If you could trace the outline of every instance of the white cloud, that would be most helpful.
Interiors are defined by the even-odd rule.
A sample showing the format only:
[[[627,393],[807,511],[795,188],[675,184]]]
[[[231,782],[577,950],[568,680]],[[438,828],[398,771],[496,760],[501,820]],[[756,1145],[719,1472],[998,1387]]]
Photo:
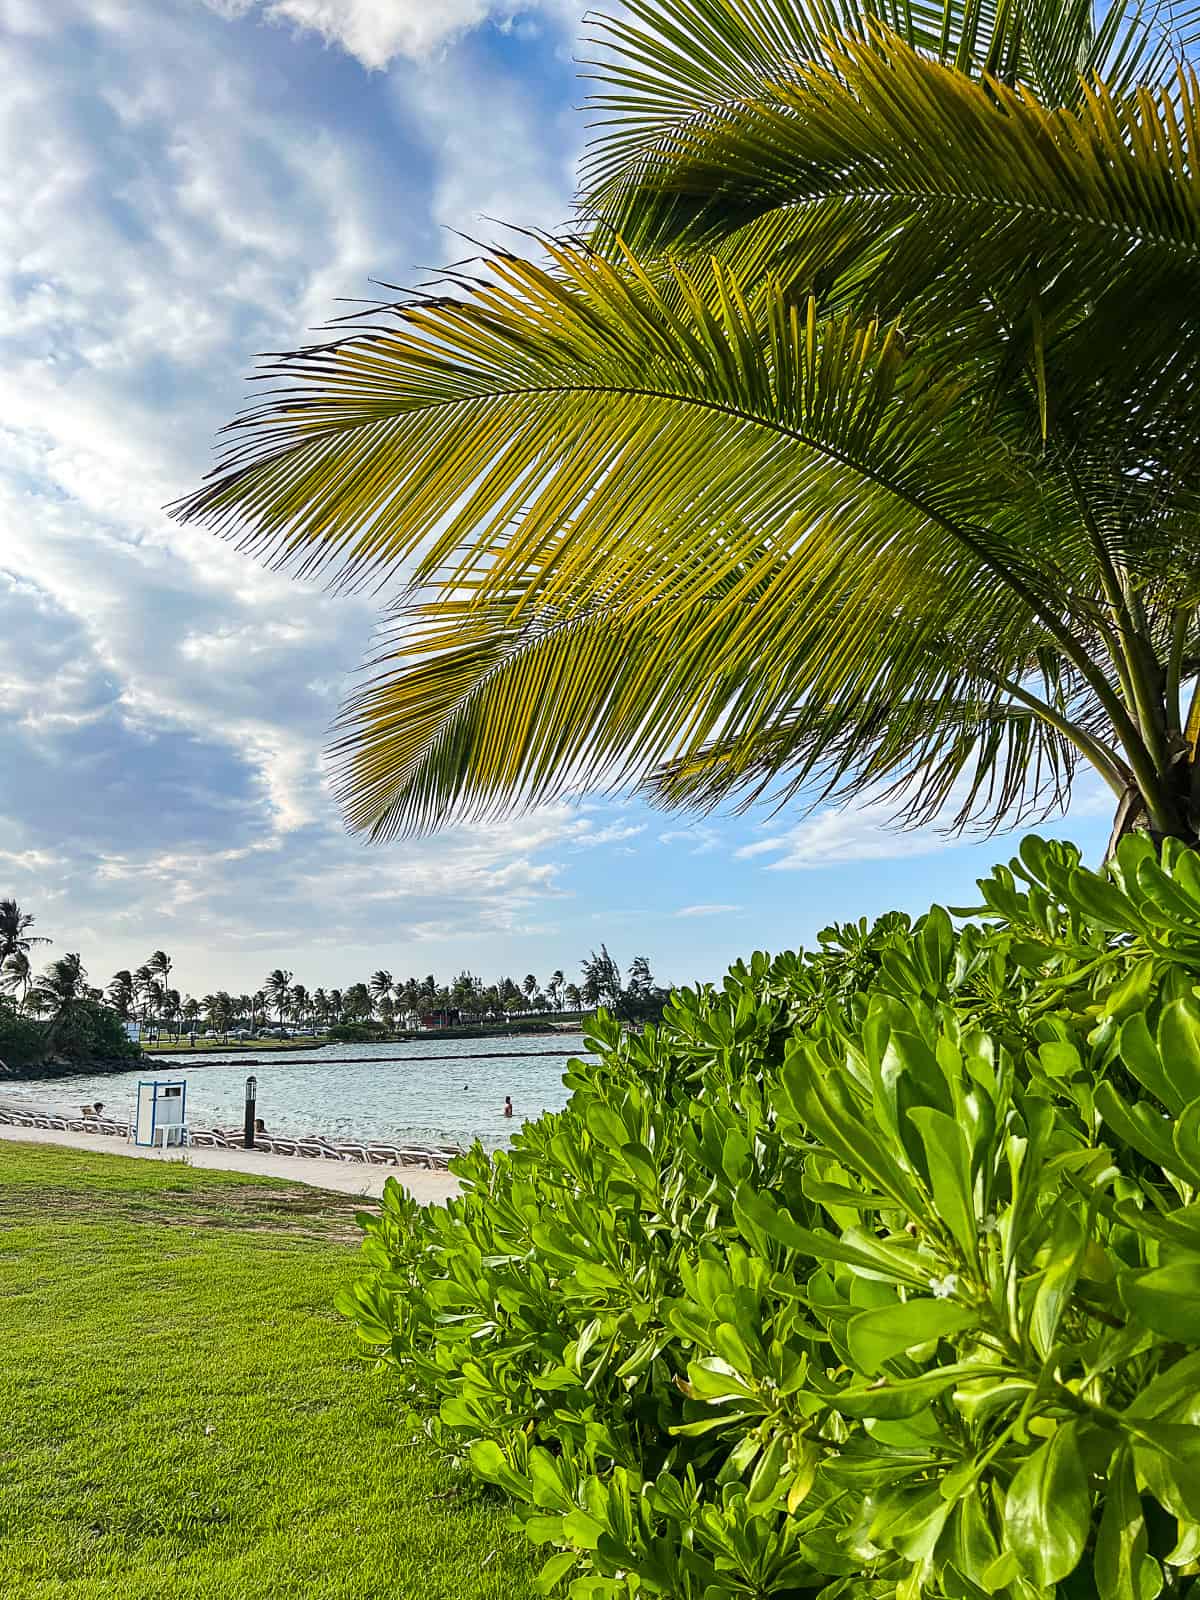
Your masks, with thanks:
[[[845,806],[822,808],[789,830],[738,848],[733,855],[742,861],[774,854],[776,859],[768,863],[768,870],[809,870],[850,862],[898,860],[945,852],[977,841],[972,834],[949,834],[940,822],[905,831],[894,824],[895,802],[866,800]],[[1112,802],[1102,783],[1082,773],[1070,807],[1070,817],[1079,819],[1107,814]],[[954,796],[941,813],[947,819],[954,814]]]
[[[700,904],[681,908],[673,914],[678,918],[696,918],[734,914],[742,910],[742,906],[730,904]]]
[[[721,835],[716,829],[698,822],[690,826],[663,831],[658,834],[658,840],[661,844],[686,843],[689,847],[689,854],[698,856],[712,853],[720,845]]]
[[[579,13],[564,0],[207,0],[211,7],[224,15],[235,16],[258,10],[267,20],[309,30],[358,59],[368,69],[385,69],[396,57],[425,58],[460,35],[489,21],[510,27],[518,17],[539,12],[566,18]]]
[[[595,830],[587,819],[577,823],[575,830],[570,835],[570,842],[577,848],[587,848],[617,844],[639,835],[645,831],[646,824],[625,824],[616,822]]]

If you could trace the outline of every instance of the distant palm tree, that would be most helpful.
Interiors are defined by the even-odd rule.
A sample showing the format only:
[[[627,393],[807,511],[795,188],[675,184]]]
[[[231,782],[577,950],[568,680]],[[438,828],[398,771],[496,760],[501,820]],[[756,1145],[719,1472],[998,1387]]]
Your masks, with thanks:
[[[152,953],[146,964],[147,969],[161,984],[165,993],[169,976],[173,966],[173,960],[163,950],[157,950]]]
[[[0,899],[0,966],[10,956],[18,953],[27,954],[33,945],[51,943],[48,938],[31,935],[28,930],[33,926],[35,919],[32,914],[24,913],[14,898]]]
[[[522,985],[524,994],[528,1002],[532,1003],[533,998],[538,990],[539,986],[537,978],[532,974],[527,974]]]
[[[564,995],[570,1010],[578,1011],[582,1009],[583,999],[580,988],[574,982],[565,984]]]
[[[182,1012],[182,1017],[189,1030],[194,1031],[195,1025],[201,1014],[201,1005],[193,996],[189,996],[183,1001]]]
[[[306,987],[302,984],[297,984],[292,987],[290,997],[290,1008],[293,1019],[301,1026],[305,1026],[310,1006],[310,998]]]
[[[375,972],[368,981],[368,990],[375,1008],[379,1008],[383,1000],[391,995],[394,981],[391,974],[384,969],[380,969]]]
[[[344,999],[342,990],[335,988],[329,991],[329,1010],[333,1022],[338,1023],[342,1020],[344,1009]]]
[[[133,972],[132,981],[135,999],[139,1006],[141,1020],[144,1024],[147,1019],[154,978],[148,964],[144,964]]]
[[[128,969],[121,969],[114,974],[108,986],[107,997],[111,1006],[123,1020],[128,1020],[135,1003],[135,987],[133,975]]]
[[[87,996],[87,975],[78,953],[69,953],[52,961],[35,981],[31,991],[37,998],[37,1008],[43,1014],[50,1016],[46,1043],[51,1044],[66,1022]]]
[[[564,972],[560,969],[556,969],[551,975],[548,986],[549,992],[555,1009],[559,1009],[564,981]]]
[[[149,1015],[153,1017],[156,1028],[161,1026],[163,1014],[165,1007],[165,991],[160,981],[155,978],[151,978],[145,987],[146,1008]]]
[[[17,950],[0,962],[0,987],[11,993],[15,993],[18,988],[21,992],[21,1009],[24,1011],[32,978],[32,971],[28,954],[22,950]]]
[[[367,986],[360,982],[350,986],[345,993],[343,1000],[344,1015],[348,1021],[362,1021],[370,1018],[373,1008],[371,999]]]
[[[290,988],[292,973],[281,969],[274,969],[269,975],[264,985],[264,990],[269,1002],[277,1008],[279,1025],[283,1026],[285,1013],[290,1001]]]

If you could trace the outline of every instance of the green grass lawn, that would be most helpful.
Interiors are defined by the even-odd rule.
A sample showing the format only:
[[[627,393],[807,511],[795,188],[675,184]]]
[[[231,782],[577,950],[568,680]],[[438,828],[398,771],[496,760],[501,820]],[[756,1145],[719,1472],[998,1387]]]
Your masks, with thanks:
[[[408,1434],[387,1382],[355,1356],[349,1328],[331,1308],[331,1297],[355,1271],[354,1200],[303,1187],[152,1162],[0,1142],[0,1593],[8,1600],[275,1600],[372,1600],[527,1600],[538,1563],[530,1546],[508,1530],[506,1513]]]

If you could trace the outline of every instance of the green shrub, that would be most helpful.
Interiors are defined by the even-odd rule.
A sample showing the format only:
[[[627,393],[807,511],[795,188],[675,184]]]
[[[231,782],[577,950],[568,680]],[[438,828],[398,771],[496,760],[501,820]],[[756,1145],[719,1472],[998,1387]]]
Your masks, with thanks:
[[[33,1019],[20,1014],[15,1005],[0,995],[0,1062],[7,1073],[13,1075],[28,1071],[42,1061],[45,1045],[45,1028]]]
[[[113,1009],[99,1002],[87,1000],[75,1003],[54,1033],[53,1056],[67,1071],[82,1065],[112,1065],[115,1070],[124,1070],[143,1055],[140,1046],[128,1037],[121,1019]]]
[[[455,1164],[465,1190],[448,1208],[419,1208],[390,1183],[380,1217],[366,1221],[366,1274],[340,1302],[438,1438],[509,1495],[530,1538],[549,1547],[542,1586],[570,1580],[574,1600],[657,1594],[692,1600],[799,1594],[954,1597],[1068,1595],[1144,1600],[1188,1587],[1200,1559],[1200,857],[1131,837],[1105,875],[1086,871],[1073,847],[1028,841],[1020,859],[983,882],[980,918],[956,929],[946,911],[828,930],[814,953],[739,963],[720,987],[678,994],[659,1029],[631,1038],[602,1016],[591,1031],[600,1059],[571,1065],[569,1107],[524,1128],[509,1155],[474,1150]]]
[[[370,1022],[337,1023],[328,1029],[328,1037],[330,1041],[344,1043],[360,1043],[364,1044],[377,1042],[386,1035],[386,1031],[381,1024]]]
[[[20,1015],[12,1004],[0,997],[0,1058],[9,1076],[45,1076],[66,1075],[84,1068],[125,1070],[142,1057],[141,1047],[129,1039],[117,1013],[99,1001],[83,1000],[73,1002],[66,1013],[50,1027],[47,1022]]]

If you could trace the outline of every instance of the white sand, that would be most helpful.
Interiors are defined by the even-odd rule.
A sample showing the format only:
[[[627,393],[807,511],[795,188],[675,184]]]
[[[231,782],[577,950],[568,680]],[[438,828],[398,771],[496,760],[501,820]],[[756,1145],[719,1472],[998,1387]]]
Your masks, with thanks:
[[[438,1203],[458,1195],[459,1180],[445,1171],[410,1167],[370,1166],[361,1163],[297,1158],[244,1149],[229,1150],[204,1147],[189,1148],[185,1155],[177,1150],[165,1151],[136,1146],[121,1137],[0,1124],[0,1140],[61,1146],[103,1154],[186,1164],[193,1168],[250,1173],[263,1178],[294,1181],[332,1191],[369,1197],[380,1196],[387,1177],[394,1176],[421,1203]],[[3,1175],[3,1159],[0,1155],[0,1180]]]

